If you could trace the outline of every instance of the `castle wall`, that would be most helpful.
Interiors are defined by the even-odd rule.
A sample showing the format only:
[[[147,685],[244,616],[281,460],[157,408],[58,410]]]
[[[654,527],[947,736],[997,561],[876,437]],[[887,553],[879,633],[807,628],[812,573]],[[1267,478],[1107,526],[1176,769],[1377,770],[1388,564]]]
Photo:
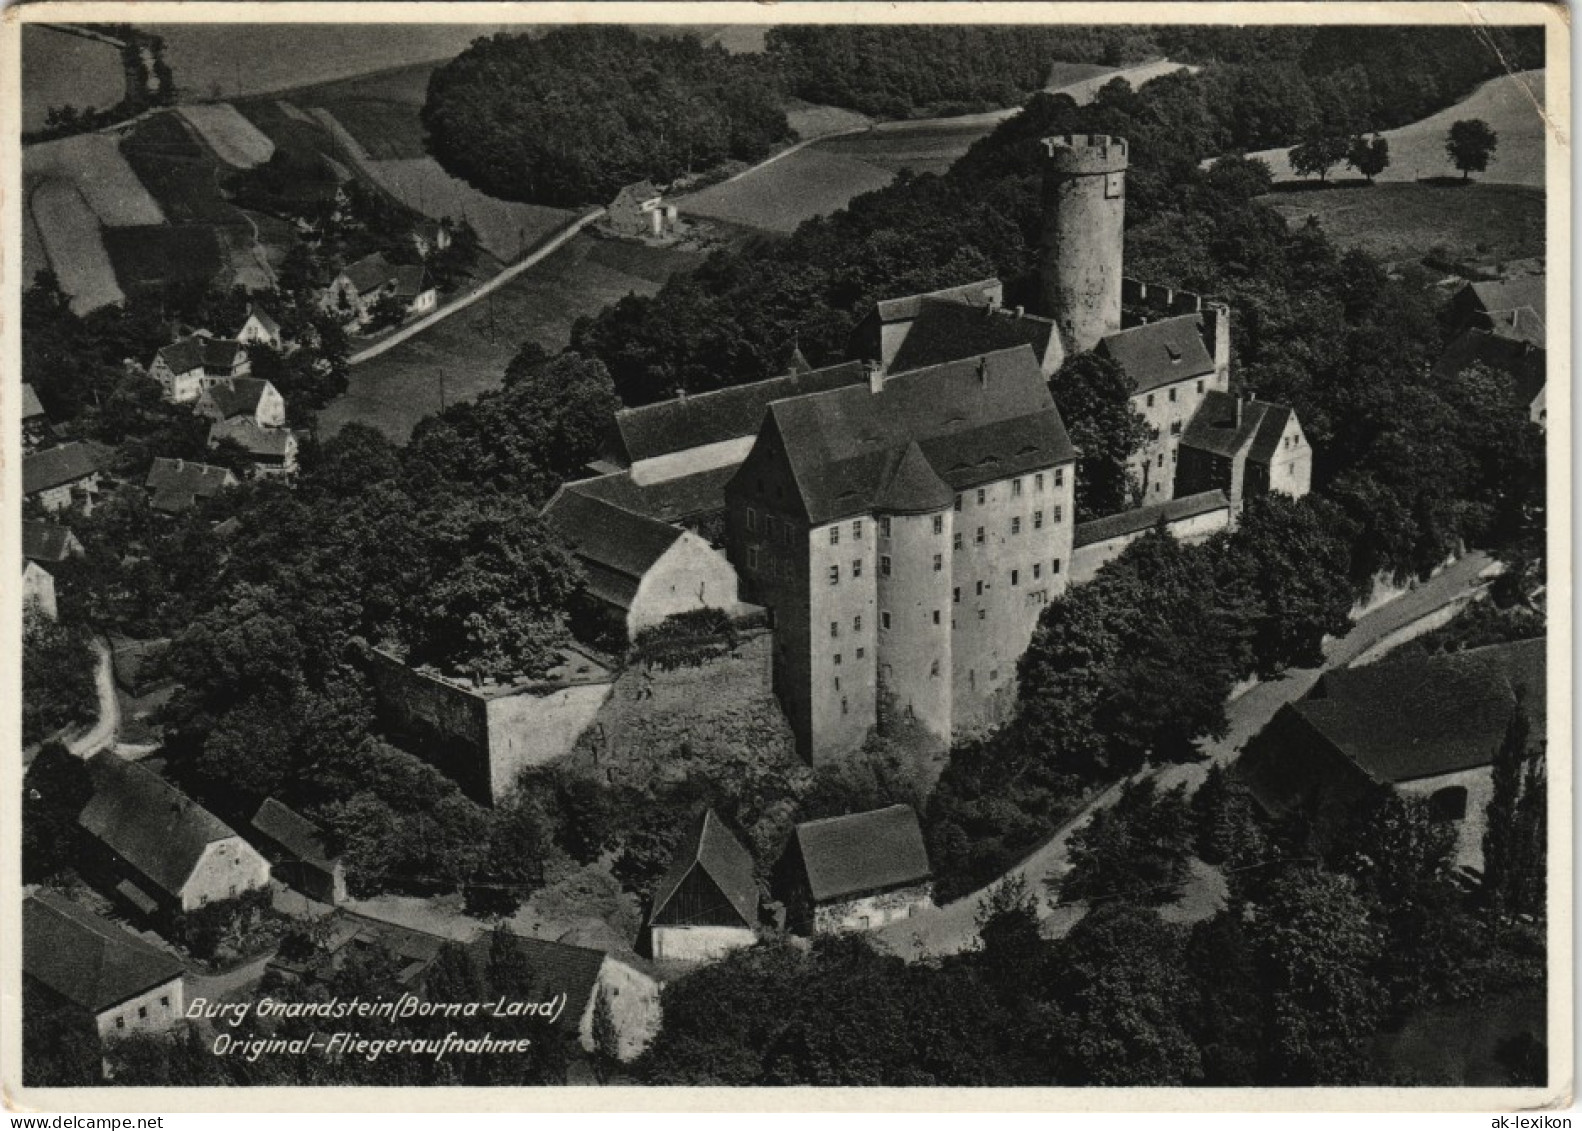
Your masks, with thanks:
[[[879,701],[882,711],[896,710],[902,717],[916,721],[945,748],[952,733],[952,513],[949,509],[934,513],[881,516],[878,521]]]
[[[1046,314],[1055,318],[1065,350],[1072,354],[1091,350],[1105,334],[1118,330],[1121,324],[1121,283],[1127,141],[1102,135],[1076,135],[1044,139],[1046,154],[1043,199],[1044,212],[1039,271],[1041,295]]]
[[[491,799],[498,800],[510,791],[523,767],[543,765],[568,753],[596,716],[612,690],[610,682],[574,685],[544,693],[525,692],[489,699],[486,704],[489,788]]]
[[[1152,523],[1106,540],[1088,544],[1075,548],[1070,583],[1078,584],[1090,581],[1102,567],[1120,555],[1128,545],[1152,531],[1154,527]],[[1166,524],[1168,532],[1179,541],[1188,544],[1198,543],[1231,526],[1232,509],[1227,505],[1204,513],[1175,520]]]

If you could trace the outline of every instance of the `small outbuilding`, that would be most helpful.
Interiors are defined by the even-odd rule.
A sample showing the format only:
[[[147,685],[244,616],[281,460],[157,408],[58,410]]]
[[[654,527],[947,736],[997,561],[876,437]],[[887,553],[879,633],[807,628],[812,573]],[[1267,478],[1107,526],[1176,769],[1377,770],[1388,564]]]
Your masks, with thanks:
[[[873,930],[932,907],[932,872],[917,815],[911,806],[900,804],[881,809],[798,824],[780,866],[791,925],[810,934]]]
[[[753,857],[711,809],[704,809],[693,822],[671,866],[656,889],[649,918],[650,952],[655,960],[710,961],[756,942],[759,899]]]
[[[318,902],[338,906],[347,899],[344,864],[329,851],[323,831],[316,825],[271,796],[261,804],[250,822],[265,855],[271,859],[273,876]]]

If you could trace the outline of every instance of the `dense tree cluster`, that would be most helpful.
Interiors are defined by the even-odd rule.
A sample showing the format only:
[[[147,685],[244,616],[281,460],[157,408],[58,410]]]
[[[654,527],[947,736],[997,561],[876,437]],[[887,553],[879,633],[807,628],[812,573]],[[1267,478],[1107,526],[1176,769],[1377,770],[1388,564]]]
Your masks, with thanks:
[[[93,670],[95,657],[89,648],[86,634],[77,626],[57,623],[35,609],[24,609],[22,648],[23,693],[22,736],[24,744],[32,744],[69,725],[93,719],[96,708]]]
[[[504,34],[478,40],[460,56],[434,70],[422,116],[431,150],[447,170],[496,197],[560,206],[607,203],[624,185],[647,178],[666,183],[686,173],[705,170],[726,159],[756,161],[790,133],[785,116],[757,61],[731,56],[718,46],[705,46],[693,37],[642,38],[625,28],[588,26],[558,29],[540,38]]]

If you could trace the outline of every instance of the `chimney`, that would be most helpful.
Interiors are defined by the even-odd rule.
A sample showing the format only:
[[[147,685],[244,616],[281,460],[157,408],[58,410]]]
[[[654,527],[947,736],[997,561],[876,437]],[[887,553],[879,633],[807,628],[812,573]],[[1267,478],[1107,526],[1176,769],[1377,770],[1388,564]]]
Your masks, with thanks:
[[[871,394],[877,394],[882,391],[884,380],[884,371],[879,362],[870,359],[864,362],[865,369]]]

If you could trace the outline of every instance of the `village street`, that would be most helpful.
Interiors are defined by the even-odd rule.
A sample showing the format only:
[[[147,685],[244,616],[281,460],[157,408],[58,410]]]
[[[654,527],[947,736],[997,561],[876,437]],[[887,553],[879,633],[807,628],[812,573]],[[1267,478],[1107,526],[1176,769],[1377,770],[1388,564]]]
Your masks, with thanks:
[[[103,639],[96,638],[91,642],[97,659],[94,677],[98,707],[98,719],[87,733],[69,741],[68,747],[72,754],[84,759],[89,758],[114,742],[120,725],[119,705],[115,691],[110,649]]]
[[[1480,552],[1466,555],[1428,581],[1360,617],[1346,638],[1326,641],[1324,667],[1292,670],[1280,679],[1257,683],[1228,705],[1229,730],[1223,739],[1203,744],[1204,760],[1195,763],[1157,767],[1144,772],[1165,789],[1185,784],[1192,790],[1201,782],[1212,764],[1229,762],[1243,745],[1269,722],[1281,706],[1305,696],[1325,670],[1349,664],[1382,640],[1399,635],[1404,641],[1413,625],[1425,630],[1438,626],[1435,614],[1465,602],[1486,583],[1493,562]],[[951,903],[885,927],[872,937],[890,951],[911,960],[960,952],[975,946],[977,934],[976,914],[987,887]],[[1062,825],[1046,843],[1002,878],[1019,877],[1037,902],[1044,935],[1054,937],[1069,931],[1085,912],[1080,905],[1057,906],[1049,894],[1048,881],[1063,874],[1068,865],[1067,852],[1070,833],[1119,795],[1119,786],[1113,786]]]

